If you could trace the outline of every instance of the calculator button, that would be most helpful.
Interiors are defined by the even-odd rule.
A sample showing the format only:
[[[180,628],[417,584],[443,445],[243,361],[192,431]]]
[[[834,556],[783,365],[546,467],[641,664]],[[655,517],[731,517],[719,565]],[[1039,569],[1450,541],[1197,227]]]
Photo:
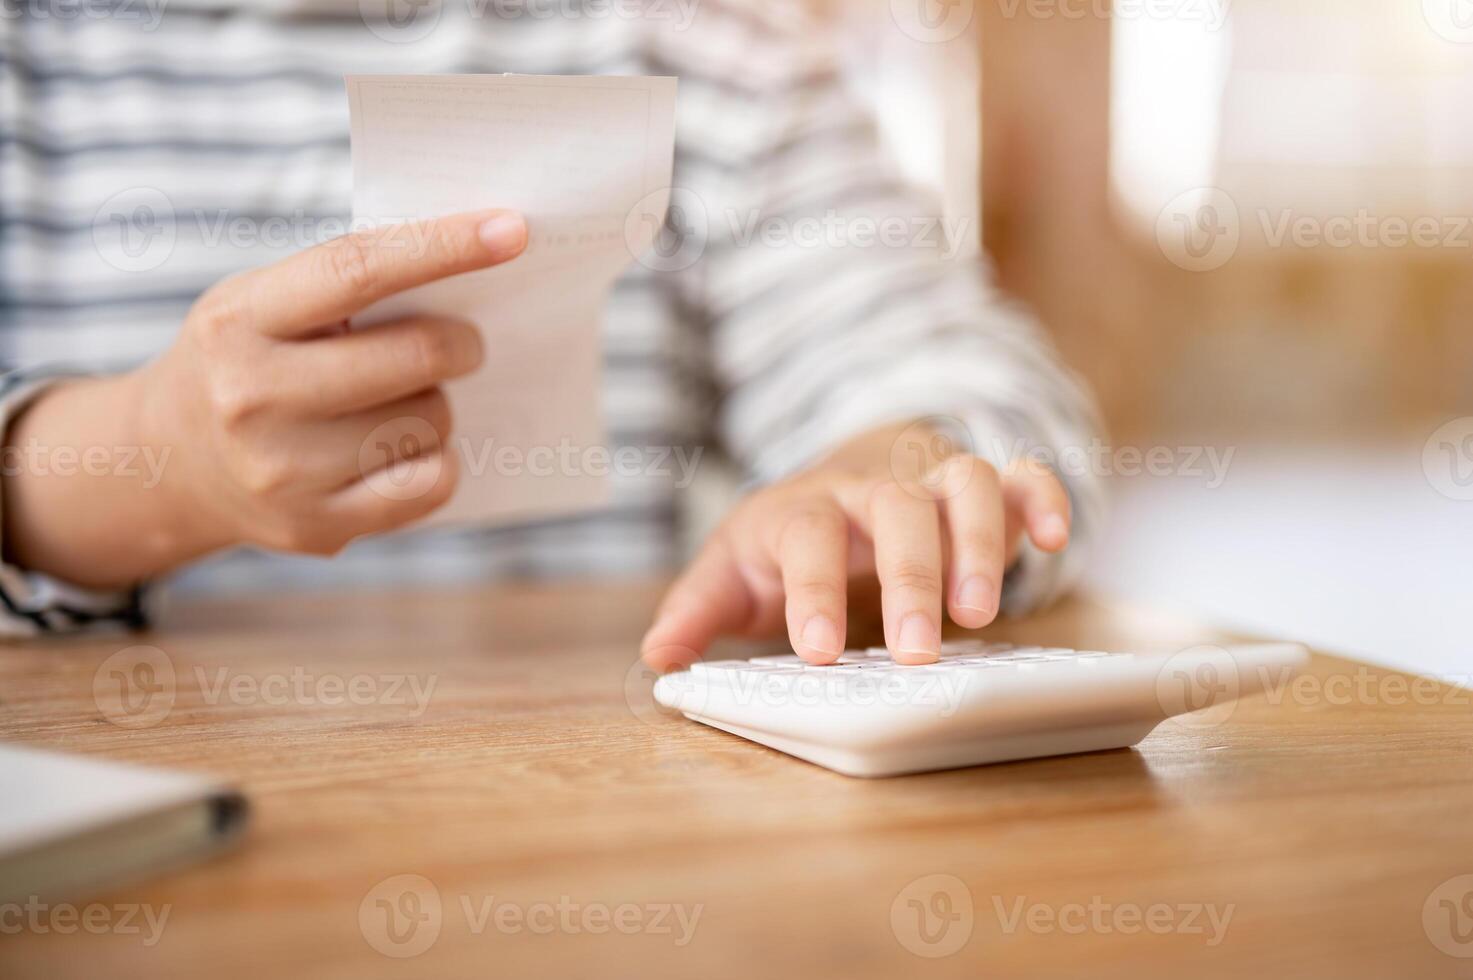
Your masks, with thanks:
[[[751,669],[753,665],[746,661],[738,660],[716,660],[718,661],[696,662],[690,666],[691,672],[696,674],[726,672],[726,671]]]

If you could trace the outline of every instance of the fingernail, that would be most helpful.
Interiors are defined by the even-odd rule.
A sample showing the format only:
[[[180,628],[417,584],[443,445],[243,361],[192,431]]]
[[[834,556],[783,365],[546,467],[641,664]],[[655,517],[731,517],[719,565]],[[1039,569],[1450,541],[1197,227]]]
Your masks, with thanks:
[[[983,613],[992,613],[996,611],[996,590],[991,581],[983,576],[971,576],[962,583],[958,590],[956,603],[958,607]]]
[[[938,629],[930,617],[921,612],[912,612],[902,619],[897,637],[897,652],[939,656],[940,639]]]
[[[831,655],[843,653],[837,626],[828,616],[816,615],[808,619],[800,633],[800,643],[813,651]]]
[[[1063,518],[1056,514],[1049,514],[1043,518],[1039,525],[1039,533],[1041,537],[1048,541],[1063,543],[1067,538],[1068,530]]]
[[[527,238],[527,227],[523,218],[515,212],[499,212],[481,224],[478,234],[482,242],[495,253],[509,258],[521,252],[525,246]]]

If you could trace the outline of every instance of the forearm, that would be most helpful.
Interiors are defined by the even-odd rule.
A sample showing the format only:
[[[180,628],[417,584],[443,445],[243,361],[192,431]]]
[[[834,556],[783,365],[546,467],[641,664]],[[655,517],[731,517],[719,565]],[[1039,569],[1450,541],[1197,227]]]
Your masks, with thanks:
[[[5,435],[4,466],[0,468],[0,506],[5,560],[86,588],[109,589],[132,586],[225,544],[206,532],[179,493],[171,471],[178,468],[174,447],[155,437],[147,421],[142,390],[147,383],[146,373],[60,382],[43,392],[12,421]]]

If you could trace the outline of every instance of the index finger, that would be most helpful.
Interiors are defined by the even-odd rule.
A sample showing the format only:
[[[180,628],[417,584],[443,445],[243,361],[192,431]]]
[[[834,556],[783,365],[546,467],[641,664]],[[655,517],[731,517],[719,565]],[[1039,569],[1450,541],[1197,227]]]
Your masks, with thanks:
[[[526,223],[519,214],[502,209],[452,215],[353,232],[299,253],[279,263],[246,273],[234,283],[239,314],[263,333],[282,338],[298,337],[337,323],[381,299],[439,279],[496,265],[520,255],[527,243]]]

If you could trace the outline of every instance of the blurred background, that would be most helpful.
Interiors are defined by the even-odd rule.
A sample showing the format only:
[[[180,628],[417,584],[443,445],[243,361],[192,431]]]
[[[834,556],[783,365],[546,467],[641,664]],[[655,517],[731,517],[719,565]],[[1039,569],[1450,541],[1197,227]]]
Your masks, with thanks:
[[[1464,0],[840,0],[820,6],[845,38],[855,89],[874,105],[893,150],[911,176],[938,189],[952,218],[968,215],[1002,288],[1032,306],[1070,362],[1097,390],[1113,442],[1103,462],[1114,486],[1114,519],[1087,585],[1112,597],[1186,609],[1227,625],[1292,638],[1468,683],[1473,667],[1469,557],[1473,552],[1473,97],[1473,2]]]

